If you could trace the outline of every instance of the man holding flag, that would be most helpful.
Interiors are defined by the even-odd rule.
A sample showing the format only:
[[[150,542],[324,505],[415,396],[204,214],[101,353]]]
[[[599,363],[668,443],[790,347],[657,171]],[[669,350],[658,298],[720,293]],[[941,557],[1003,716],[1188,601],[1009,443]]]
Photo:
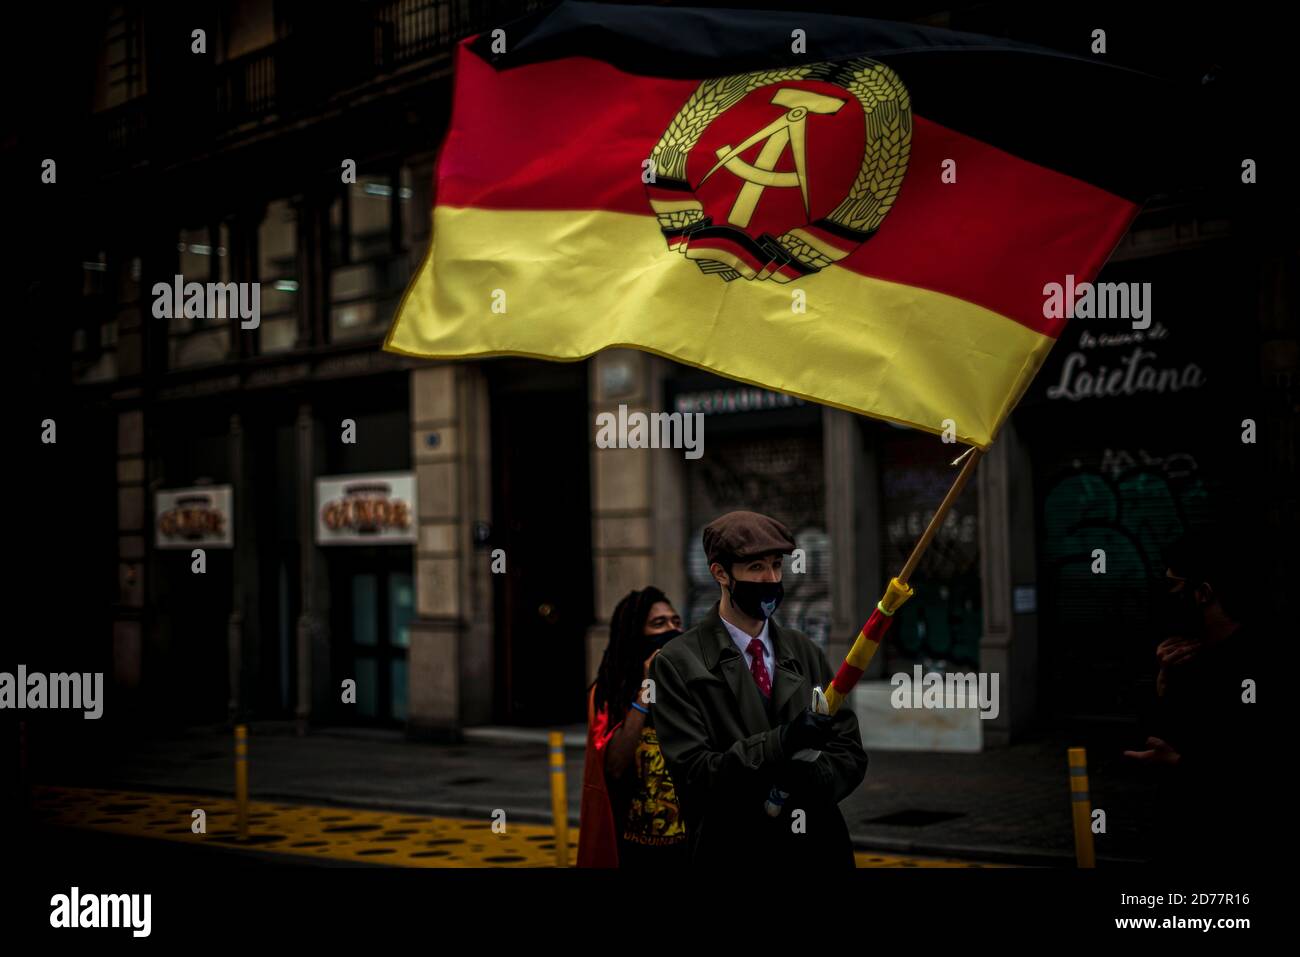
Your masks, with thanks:
[[[720,586],[719,601],[700,622],[665,648],[652,663],[651,677],[655,684],[653,711],[663,751],[685,812],[694,865],[781,870],[789,865],[819,868],[855,866],[848,830],[837,805],[860,785],[868,765],[853,710],[843,708],[835,716],[814,713],[809,706],[814,686],[829,686],[832,672],[822,651],[799,631],[779,626],[773,617],[783,598],[781,556],[793,552],[796,543],[783,523],[755,512],[737,511],[722,516],[704,528],[703,543],[711,574]],[[781,815],[769,816],[763,804],[774,784],[790,791]]]

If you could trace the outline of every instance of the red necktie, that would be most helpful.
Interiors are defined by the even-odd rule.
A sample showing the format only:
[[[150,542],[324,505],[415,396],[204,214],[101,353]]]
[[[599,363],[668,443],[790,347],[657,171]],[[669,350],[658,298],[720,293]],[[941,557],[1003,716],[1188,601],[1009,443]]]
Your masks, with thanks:
[[[752,638],[747,650],[751,658],[751,671],[759,690],[765,698],[770,699],[772,690],[771,678],[765,663],[765,648],[760,638]]]

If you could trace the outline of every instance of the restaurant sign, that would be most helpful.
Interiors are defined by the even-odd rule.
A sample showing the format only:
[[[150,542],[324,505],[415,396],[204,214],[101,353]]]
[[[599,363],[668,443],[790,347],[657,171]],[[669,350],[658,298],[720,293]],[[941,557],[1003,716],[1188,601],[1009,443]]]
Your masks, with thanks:
[[[232,527],[232,485],[211,485],[188,488],[161,490],[155,493],[155,543],[158,548],[190,549],[195,547],[214,548],[229,548],[233,546]]]
[[[364,474],[318,478],[316,486],[317,543],[321,545],[398,544],[414,543],[417,534],[415,481],[413,472]]]

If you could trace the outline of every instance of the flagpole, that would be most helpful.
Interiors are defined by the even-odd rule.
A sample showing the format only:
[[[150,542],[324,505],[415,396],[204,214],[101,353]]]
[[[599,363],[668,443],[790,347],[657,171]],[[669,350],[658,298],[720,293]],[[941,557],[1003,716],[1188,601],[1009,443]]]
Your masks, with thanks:
[[[980,448],[973,446],[951,463],[954,465],[964,458],[966,460],[948,492],[938,507],[923,534],[914,547],[897,580],[905,585],[915,571],[938,530],[941,526],[952,506],[956,502],[972,474],[983,452]]]
[[[835,714],[867,668],[892,624],[894,614],[915,593],[907,581],[915,572],[929,546],[971,477],[984,450],[972,445],[953,462],[954,466],[961,462],[962,467],[911,553],[899,575],[888,583],[886,591],[857,636],[831,684],[823,691],[828,714]]]
[[[982,449],[972,446],[951,464],[963,463],[961,469],[897,577],[890,581],[886,591],[857,636],[839,670],[828,688],[814,690],[812,709],[820,713],[835,715],[867,668],[888,631],[895,613],[913,594],[913,589],[906,583],[919,565],[926,551],[971,477],[983,453]],[[779,815],[789,794],[781,786],[773,785],[765,804],[767,814],[774,817]],[[791,757],[795,760],[816,760],[818,751],[802,751]]]

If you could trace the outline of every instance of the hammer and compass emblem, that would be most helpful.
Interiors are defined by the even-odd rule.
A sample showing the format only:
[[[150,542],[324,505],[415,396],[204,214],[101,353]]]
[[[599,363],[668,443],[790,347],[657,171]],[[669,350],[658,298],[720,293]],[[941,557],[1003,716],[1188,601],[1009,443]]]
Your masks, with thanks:
[[[655,180],[647,185],[648,198],[670,249],[683,253],[704,271],[724,278],[771,279],[785,284],[843,259],[874,233],[893,204],[906,170],[911,133],[911,115],[907,91],[892,69],[868,59],[860,59],[746,74],[702,82],[679,112],[651,154]]]
[[[809,209],[806,157],[805,121],[809,112],[832,115],[844,105],[844,101],[799,89],[783,88],[772,97],[772,104],[790,108],[787,113],[754,134],[737,146],[718,150],[719,160],[701,180],[701,186],[722,166],[745,182],[728,219],[733,225],[748,227],[764,187],[798,187],[801,191],[805,212]],[[774,168],[788,145],[791,149],[795,166],[794,172],[776,172]],[[760,141],[765,143],[753,166],[740,159],[741,154]]]

